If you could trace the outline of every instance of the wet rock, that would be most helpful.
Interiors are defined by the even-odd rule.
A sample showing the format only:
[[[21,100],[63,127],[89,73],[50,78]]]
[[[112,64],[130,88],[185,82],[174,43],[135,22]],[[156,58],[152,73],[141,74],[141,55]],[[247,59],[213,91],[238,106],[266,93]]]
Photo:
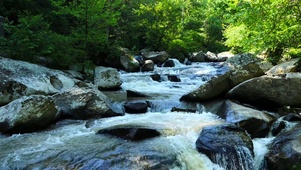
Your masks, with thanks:
[[[156,81],[160,82],[161,80],[161,76],[158,74],[154,74],[150,76],[154,81]]]
[[[48,126],[49,124],[57,118],[59,111],[51,97],[47,97],[42,95],[32,95],[17,99],[4,106],[0,107],[0,133],[21,133],[37,131]]]
[[[300,169],[301,167],[301,149],[300,151],[301,145],[301,130],[300,125],[286,132],[281,133],[268,145],[269,151],[265,157],[267,164],[268,169],[281,170],[291,170]]]
[[[227,68],[223,74],[213,78],[204,84],[202,85],[197,89],[184,95],[180,98],[180,100],[191,101],[202,101],[214,98],[226,92],[232,88],[231,83],[229,77],[232,71],[228,69]]]
[[[292,59],[292,60],[284,62],[273,67],[265,73],[268,75],[275,75],[284,74],[292,72],[296,72],[299,66],[299,59]]]
[[[271,134],[274,136],[278,135],[279,133],[287,127],[285,122],[283,121],[278,121],[274,123],[271,127]]]
[[[142,71],[144,72],[149,71],[153,71],[154,69],[154,62],[151,60],[146,60],[144,64],[142,65],[141,70]]]
[[[144,94],[137,91],[131,90],[126,90],[127,94],[127,97],[146,97],[148,96]]]
[[[125,112],[130,113],[146,113],[149,106],[148,102],[144,101],[129,101],[131,102],[127,102],[124,104]]]
[[[102,90],[115,89],[119,88],[122,83],[119,73],[116,68],[103,67],[99,66],[95,68],[94,79],[94,83],[98,88],[98,89]]]
[[[170,60],[165,61],[162,66],[165,67],[175,67],[175,64],[173,60],[169,59]]]
[[[126,127],[119,127],[121,128],[109,129],[103,129],[98,131],[97,133],[102,134],[109,134],[126,140],[137,141],[139,141],[160,136],[160,134],[157,130],[145,128],[137,127],[138,128]]]
[[[65,92],[59,93],[53,96],[56,105],[60,107],[62,114],[63,117],[77,119],[86,119],[106,117],[119,116],[125,114],[120,110],[116,110],[113,106],[104,94],[97,90],[93,89],[85,89],[76,88],[72,89],[69,89],[71,90]]]
[[[130,72],[135,72],[140,71],[140,63],[132,56],[128,54],[124,55],[120,57],[120,62],[121,64],[125,70],[125,71]]]
[[[210,158],[212,162],[218,164],[223,168],[227,170],[254,169],[253,164],[253,144],[251,139],[244,130],[233,125],[220,125],[216,126],[210,126],[203,128],[196,142],[196,146],[198,151],[206,155]]]
[[[301,73],[287,73],[286,75],[280,76],[263,76],[251,79],[240,84],[229,91],[226,96],[227,98],[239,100],[239,101],[260,107],[264,108],[271,109],[283,106],[297,106],[295,107],[301,106],[301,92],[299,88],[301,85]]]
[[[32,64],[27,62],[14,60],[0,57],[0,80],[1,78],[0,87],[0,106],[7,104],[12,101],[26,95],[41,94],[52,94],[60,92],[75,86],[74,85],[79,81],[74,79],[67,74],[61,71],[55,70],[50,69],[43,66]]]
[[[239,127],[246,130],[251,136],[252,138],[263,137],[267,136],[269,130],[272,123],[276,118],[267,113],[267,112],[256,110],[255,109],[243,106],[228,100],[223,103],[223,104],[219,110],[218,109],[217,115],[226,120],[227,122],[235,124]]]
[[[174,75],[168,75],[167,77],[169,81],[174,82],[181,82],[181,80],[178,76]]]
[[[144,58],[147,60],[151,60],[156,64],[161,64],[163,63],[168,59],[169,55],[167,52],[163,51],[159,52],[153,52],[143,53]]]

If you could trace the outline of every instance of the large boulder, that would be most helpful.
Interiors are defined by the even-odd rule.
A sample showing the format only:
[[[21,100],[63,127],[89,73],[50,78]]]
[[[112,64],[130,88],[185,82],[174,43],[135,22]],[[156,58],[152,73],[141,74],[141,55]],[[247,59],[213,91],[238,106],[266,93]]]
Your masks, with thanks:
[[[114,68],[98,66],[98,67],[95,68],[94,77],[94,83],[97,87],[98,89],[103,90],[116,89],[120,87],[122,83],[119,72]]]
[[[250,134],[252,138],[261,137],[266,137],[268,133],[271,125],[276,118],[272,116],[268,112],[262,111],[261,111],[248,107],[235,103],[229,100],[226,100],[218,111],[217,114],[218,115],[222,118],[226,120],[227,122],[235,124],[240,127],[244,129]]]
[[[161,52],[149,52],[143,53],[143,57],[147,60],[151,60],[156,64],[160,64],[160,65],[164,63],[169,57],[169,54],[167,52],[163,51]]]
[[[1,78],[0,87],[0,106],[7,104],[15,99],[19,98],[26,95],[41,94],[53,94],[58,92],[63,91],[72,87],[76,84],[77,80],[73,79],[67,74],[61,71],[55,70],[50,69],[43,66],[41,66],[22,61],[18,61],[6,58],[0,57],[0,80]]]
[[[210,126],[203,128],[196,142],[196,147],[198,151],[206,155],[210,158],[212,162],[218,164],[223,168],[227,170],[240,170],[247,169],[251,170],[254,169],[253,164],[253,144],[251,139],[248,135],[244,130],[233,125],[219,125],[215,126]]]
[[[231,83],[233,87],[246,80],[264,75],[267,70],[271,68],[272,68],[272,64],[266,61],[264,61],[251,54],[245,53],[247,54],[242,54],[236,55],[228,59],[224,64],[225,65],[231,68],[233,71],[229,77],[231,81]]]
[[[30,95],[32,96],[27,96],[17,99],[10,103],[4,106],[0,107],[0,133],[20,133],[36,131],[49,125],[53,121],[57,118],[59,112],[57,107],[55,105],[54,101],[51,97],[47,97],[42,95]]]
[[[199,88],[182,96],[180,99],[180,100],[191,101],[202,101],[206,100],[211,99],[224,93],[225,93],[232,88],[231,83],[229,77],[232,71],[230,69],[226,68],[225,67],[224,73],[215,77],[199,87]]]
[[[288,73],[292,72],[296,72],[299,66],[299,59],[292,59],[292,60],[284,62],[273,67],[265,73],[268,75],[276,75]]]
[[[300,125],[288,131],[280,134],[274,139],[272,141],[268,146],[269,150],[265,157],[267,164],[268,169],[279,170],[296,170],[301,169],[301,163],[300,165],[301,159],[301,129]]]
[[[226,96],[227,98],[234,99],[257,106],[265,108],[275,108],[281,106],[292,106],[301,107],[301,93],[300,89],[301,83],[301,73],[288,73],[282,76],[263,76],[251,79],[240,84],[229,91]]]
[[[123,67],[126,70],[124,71],[131,72],[135,72],[140,71],[140,63],[131,55],[127,54],[120,57],[120,62]]]
[[[119,116],[123,114],[122,110],[116,110],[119,108],[114,107],[103,93],[99,91],[94,89],[90,89],[86,88],[87,89],[79,88],[74,88],[64,92],[56,94],[53,97],[57,106],[60,107],[62,116],[67,118],[80,119],[84,119],[99,118],[104,117]]]

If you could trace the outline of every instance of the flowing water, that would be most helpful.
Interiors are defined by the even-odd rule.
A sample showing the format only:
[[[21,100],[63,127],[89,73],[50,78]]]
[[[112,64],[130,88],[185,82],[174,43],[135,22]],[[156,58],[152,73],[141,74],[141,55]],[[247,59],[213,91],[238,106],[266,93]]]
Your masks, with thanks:
[[[123,81],[122,88],[126,90],[134,90],[149,95],[144,99],[149,101],[152,107],[144,114],[126,114],[125,116],[106,118],[88,121],[74,120],[66,120],[58,122],[45,131],[27,134],[20,134],[9,136],[0,136],[0,170],[19,169],[113,169],[162,169],[185,170],[218,170],[222,168],[216,164],[212,163],[207,156],[198,153],[195,147],[195,142],[202,128],[206,126],[221,124],[225,122],[212,113],[207,112],[199,105],[194,105],[195,112],[171,112],[172,107],[186,107],[190,106],[178,100],[181,96],[209,80],[214,76],[222,73],[223,69],[220,63],[195,63],[189,66],[182,65],[178,61],[175,68],[166,68],[156,67],[154,72],[138,73],[129,73],[121,72],[121,77]],[[143,127],[157,130],[161,135],[157,137],[136,142],[126,140],[108,135],[98,134],[99,130],[113,127]],[[255,149],[264,151],[263,152],[255,151],[255,161],[260,163],[266,150],[261,147],[268,143],[268,141],[255,140]],[[168,75],[176,75],[182,82],[172,82],[168,81]],[[161,77],[161,82],[153,81],[149,76],[153,74],[159,74]]]

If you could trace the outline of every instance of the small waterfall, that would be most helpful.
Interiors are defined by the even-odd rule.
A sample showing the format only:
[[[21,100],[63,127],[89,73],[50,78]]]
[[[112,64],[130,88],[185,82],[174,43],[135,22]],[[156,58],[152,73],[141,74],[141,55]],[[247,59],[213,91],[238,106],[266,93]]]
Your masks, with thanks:
[[[265,170],[264,163],[264,157],[267,153],[268,152],[268,148],[267,145],[275,138],[273,137],[269,137],[267,138],[257,138],[253,139],[254,153],[254,169],[257,170]]]

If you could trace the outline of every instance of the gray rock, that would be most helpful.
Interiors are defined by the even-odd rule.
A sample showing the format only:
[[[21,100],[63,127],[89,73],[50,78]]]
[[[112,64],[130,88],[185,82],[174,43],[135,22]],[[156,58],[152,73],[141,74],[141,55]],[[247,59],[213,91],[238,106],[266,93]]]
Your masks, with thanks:
[[[15,100],[7,105],[0,107],[0,133],[20,133],[36,131],[47,126],[58,117],[58,110],[52,98],[41,95],[33,95],[29,96],[26,96]]]
[[[202,85],[197,89],[182,96],[180,100],[195,101],[202,101],[206,100],[211,99],[220,95],[227,92],[227,91],[231,89],[231,83],[229,77],[232,71],[228,69],[226,69],[225,73],[214,78]]]
[[[229,100],[228,100],[223,103],[223,104],[219,110],[218,109],[217,115],[226,120],[227,122],[235,124],[240,127],[244,129],[250,134],[252,138],[260,137],[264,137],[268,134],[270,127],[272,123],[276,118],[272,116],[267,112],[258,110],[241,105],[240,105]]]
[[[299,59],[292,59],[292,60],[285,62],[284,62],[273,67],[265,73],[268,75],[276,75],[288,73],[292,72],[296,72],[298,68],[299,64],[297,63],[299,63]]]
[[[300,88],[301,84],[301,73],[288,73],[282,76],[263,76],[251,79],[240,84],[232,89],[227,93],[226,97],[232,99],[236,99],[240,101],[262,107],[272,107],[287,106],[285,105],[300,107],[301,105],[301,92]]]
[[[195,62],[205,62],[205,60],[206,54],[201,51],[195,54],[196,55],[191,55],[189,58],[190,61]]]
[[[118,111],[113,108],[113,106],[105,95],[101,92],[95,89],[87,89],[73,88],[68,91],[56,94],[53,97],[57,106],[60,107],[62,114],[63,117],[77,119],[84,119],[99,118],[104,117],[119,116],[124,114],[123,111]]]
[[[122,83],[122,82],[120,78],[119,72],[115,68],[103,67],[99,66],[95,68],[94,77],[94,84],[100,89],[112,89],[119,88]]]
[[[52,94],[60,92],[70,88],[74,86],[77,81],[64,72],[47,68],[46,67],[37,65],[22,61],[18,61],[6,58],[0,57],[0,80],[1,78],[0,87],[0,105],[4,105],[12,101],[25,95],[40,94]]]
[[[208,62],[215,62],[219,61],[219,59],[217,55],[218,54],[213,53],[209,51],[208,50],[205,56],[205,60]]]
[[[146,60],[144,64],[142,65],[141,70],[141,71],[145,72],[143,71],[153,71],[154,69],[154,62],[151,60]]]
[[[161,52],[153,52],[143,53],[144,58],[147,60],[151,60],[156,64],[161,64],[165,62],[169,57],[169,54],[167,52],[163,51]]]
[[[126,70],[124,71],[131,72],[136,72],[140,70],[140,63],[132,56],[128,54],[124,55],[120,57],[120,62],[123,67]]]
[[[232,83],[233,87],[246,80],[264,75],[265,71],[271,68],[272,64],[268,62],[262,61],[261,59],[257,58],[251,54],[242,54],[238,55],[235,55],[235,56],[228,59],[224,64],[225,65],[231,68],[233,71],[230,76],[230,79]]]

